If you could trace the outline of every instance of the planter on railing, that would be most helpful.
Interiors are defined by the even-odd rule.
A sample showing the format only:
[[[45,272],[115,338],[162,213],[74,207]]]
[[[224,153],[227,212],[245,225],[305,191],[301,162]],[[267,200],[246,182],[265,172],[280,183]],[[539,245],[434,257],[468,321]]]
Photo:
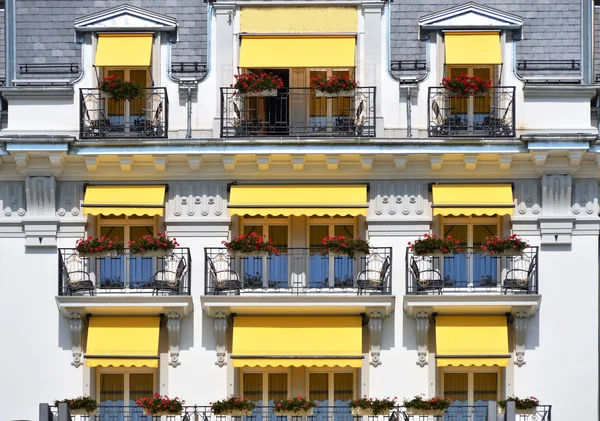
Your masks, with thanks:
[[[119,252],[115,251],[105,251],[107,252],[97,253],[79,253],[79,257],[84,258],[116,258]]]
[[[442,416],[446,413],[444,409],[436,409],[428,410],[409,407],[410,408],[406,408],[406,411],[408,415],[413,416]]]
[[[84,409],[71,409],[70,412],[71,415],[90,416],[95,416],[97,412],[96,410],[92,411],[88,411]]]
[[[252,410],[235,410],[231,409],[233,410],[225,410],[219,413],[215,413],[216,416],[251,416],[252,414]]]
[[[296,417],[301,416],[312,416],[313,414],[313,408],[310,408],[306,410],[290,411],[285,410],[283,411],[273,411],[274,415],[279,416],[292,416]]]
[[[537,406],[532,408],[526,408],[522,409],[516,408],[514,412],[518,415],[531,415],[536,414],[537,410]],[[503,407],[498,406],[498,412],[499,414],[503,414],[506,412],[506,408],[501,408]]]
[[[277,90],[275,89],[270,89],[268,90],[263,90],[255,92],[247,92],[239,95],[242,97],[273,97],[277,96]]]
[[[329,98],[338,97],[351,97],[355,96],[355,92],[354,90],[348,91],[331,92],[326,92],[317,90],[316,93],[316,97],[331,97]]]

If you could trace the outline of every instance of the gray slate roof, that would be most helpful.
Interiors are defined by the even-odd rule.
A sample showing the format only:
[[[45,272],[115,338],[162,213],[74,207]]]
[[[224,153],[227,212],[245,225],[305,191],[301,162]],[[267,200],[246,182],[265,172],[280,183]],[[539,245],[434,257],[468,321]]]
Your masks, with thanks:
[[[0,9],[0,79],[4,80],[5,76],[5,42],[4,19],[4,10]]]
[[[172,62],[197,62],[206,63],[207,43],[207,4],[200,0],[130,0],[126,2],[115,0],[16,0],[16,25],[17,43],[16,48],[17,66],[27,63],[55,64],[80,63],[81,47],[74,42],[75,35],[74,20],[78,18],[105,10],[125,3],[169,16],[177,20],[179,40],[172,48]]]
[[[476,0],[477,4],[490,7],[519,16],[523,19],[523,39],[517,42],[517,60],[580,60],[581,54],[581,1],[575,0]],[[392,0],[391,7],[391,61],[402,60],[425,60],[425,41],[418,41],[418,21],[422,16],[466,3],[466,0]]]
[[[594,51],[594,77],[600,77],[600,7],[595,7],[594,10],[594,47],[593,45]]]

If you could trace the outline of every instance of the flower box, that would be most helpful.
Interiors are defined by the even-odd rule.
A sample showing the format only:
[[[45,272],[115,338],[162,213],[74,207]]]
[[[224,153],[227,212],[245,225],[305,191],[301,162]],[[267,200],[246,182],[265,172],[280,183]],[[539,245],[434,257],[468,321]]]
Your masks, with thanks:
[[[271,89],[267,90],[263,90],[256,92],[248,92],[241,94],[240,95],[240,96],[245,97],[273,97],[277,96],[277,90],[275,89]]]
[[[168,256],[172,254],[172,250],[170,249],[168,250],[155,250],[145,251],[140,253],[136,253],[135,256],[140,256],[144,258],[159,257],[164,257]]]
[[[442,256],[451,256],[454,254],[452,253],[444,253],[439,249],[433,249],[433,250],[426,252],[418,254],[415,255],[420,256],[437,256],[435,257]]]
[[[514,412],[518,415],[531,415],[536,414],[537,410],[537,407],[531,407],[533,408],[518,409],[518,407]],[[507,408],[503,408],[499,406],[497,407],[499,415],[500,414],[504,414]]]
[[[147,412],[147,415],[151,415],[152,417],[167,416],[172,416],[181,415],[181,412],[160,411],[159,411],[154,411],[156,412]]]
[[[316,90],[316,97],[354,97],[355,95],[355,91],[353,90],[347,91],[331,92],[333,93]]]
[[[409,407],[406,410],[408,415],[415,416],[421,415],[422,416],[444,416],[446,410],[442,409],[434,409],[428,410]]]
[[[87,411],[86,409],[80,408],[78,409],[71,409],[70,412],[71,415],[90,416],[95,416],[96,414],[96,410],[92,411]]]
[[[310,408],[306,410],[290,411],[283,410],[281,411],[274,411],[275,416],[296,416],[294,417],[303,416],[312,416],[313,414],[313,408]]]
[[[108,251],[100,253],[79,253],[79,257],[84,258],[116,258],[118,254],[116,250],[112,250],[114,251]]]
[[[268,253],[264,251],[258,251],[254,252],[230,252],[229,255],[234,258],[240,257],[238,258],[257,257],[263,257],[267,255],[268,255]]]
[[[372,408],[363,408],[355,407],[357,408],[352,408],[352,415],[355,416],[375,416],[374,412]],[[380,415],[389,416],[390,410],[389,410],[381,412],[381,413],[377,414]]]
[[[493,253],[486,252],[485,255],[488,256],[499,256],[497,257],[504,256],[518,256],[522,255],[522,251],[517,250],[513,249],[508,249],[504,251],[492,254]]]
[[[214,415],[219,416],[223,416],[227,415],[232,416],[252,416],[252,410],[239,410],[231,409],[229,410],[225,410],[217,414]]]

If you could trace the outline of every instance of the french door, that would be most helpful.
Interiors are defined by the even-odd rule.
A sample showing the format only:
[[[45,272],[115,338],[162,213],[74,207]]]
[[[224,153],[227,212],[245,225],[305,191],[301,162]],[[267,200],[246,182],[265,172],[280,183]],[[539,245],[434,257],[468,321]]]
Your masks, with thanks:
[[[489,116],[492,108],[491,98],[489,94],[486,95],[474,95],[459,97],[450,97],[450,109],[453,114],[459,116],[462,123],[465,127],[474,128],[482,125],[486,116]],[[477,66],[448,66],[448,73],[450,80],[459,77],[463,74],[472,77],[478,77],[485,81],[489,80],[494,81],[494,70],[493,66],[485,65]]]
[[[443,421],[483,421],[487,420],[486,413],[486,408],[489,401],[496,401],[501,398],[500,369],[496,367],[472,369],[448,368],[442,370],[441,374],[442,396],[453,401],[451,407],[446,413]]]
[[[354,283],[355,273],[355,260],[351,259],[347,256],[335,256],[323,254],[322,243],[323,238],[330,236],[342,236],[354,238],[356,229],[354,220],[337,221],[329,217],[325,218],[309,218],[308,238],[309,248],[308,287],[321,288],[352,287]]]
[[[118,128],[126,132],[132,131],[136,126],[136,121],[142,121],[148,113],[146,99],[142,97],[129,100],[122,100],[106,99],[106,106],[107,116],[110,122],[111,127]],[[105,76],[115,76],[120,79],[126,81],[136,82],[144,88],[150,85],[150,75],[148,69],[136,69],[122,68],[116,69],[112,68],[105,69]]]
[[[442,232],[445,237],[449,236],[460,241],[459,247],[461,251],[451,256],[443,257],[443,277],[445,281],[445,288],[463,289],[468,288],[489,288],[497,286],[498,274],[498,259],[485,255],[481,247],[485,242],[487,237],[496,236],[499,231],[499,219],[495,217],[465,217],[461,218],[448,217],[442,219]]]
[[[156,390],[155,373],[151,371],[119,372],[115,370],[106,370],[98,373],[97,380],[98,401],[100,405],[100,409],[98,415],[99,421],[146,421],[150,418],[144,414],[142,408],[136,405],[137,400],[144,397],[151,397]]]
[[[152,258],[145,258],[138,256],[122,254],[114,258],[99,258],[98,287],[103,288],[142,288],[149,285],[153,280],[156,269]],[[155,232],[155,219],[147,216],[120,216],[104,215],[99,218],[99,235],[112,238],[117,237],[127,245],[129,241],[135,241],[141,237],[147,235],[153,236]]]
[[[242,372],[242,396],[254,402],[259,408],[255,409],[253,415],[258,421],[278,421],[278,417],[274,415],[272,411],[264,407],[272,407],[274,401],[280,400],[288,398],[288,391],[290,387],[288,371],[269,372]]]

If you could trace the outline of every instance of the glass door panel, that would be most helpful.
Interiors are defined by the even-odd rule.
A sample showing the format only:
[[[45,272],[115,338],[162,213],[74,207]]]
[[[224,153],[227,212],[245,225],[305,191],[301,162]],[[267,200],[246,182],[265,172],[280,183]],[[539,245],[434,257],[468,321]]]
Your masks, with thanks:
[[[268,405],[272,406],[274,401],[279,400],[288,399],[288,384],[287,373],[268,373]],[[277,421],[278,417],[274,414],[270,414],[270,421]]]
[[[494,401],[498,399],[498,373],[473,373],[473,402],[475,406],[486,405],[490,401]]]
[[[334,287],[352,287],[354,283],[354,267],[355,261],[347,256],[338,256],[334,258]],[[354,225],[334,225],[334,236],[344,236],[354,238]]]
[[[474,96],[473,99],[474,103],[473,108],[473,121],[475,125],[481,125],[486,116],[490,115],[491,105],[491,99],[490,95],[481,95],[479,96]],[[485,81],[492,80],[492,70],[490,66],[486,67],[472,67],[472,75],[480,78]]]
[[[122,127],[124,126],[125,118],[125,109],[126,101],[122,100],[117,100],[109,98],[104,100],[106,101],[107,115],[110,122],[111,126]],[[115,76],[121,80],[125,80],[125,70],[107,70],[107,76]]]
[[[473,287],[497,287],[498,271],[498,259],[491,256],[486,256],[481,247],[485,242],[487,237],[489,237],[497,235],[497,225],[473,225]]]
[[[453,401],[451,407],[467,407],[469,402],[468,379],[468,373],[444,373],[444,397]]]
[[[329,405],[329,373],[309,373],[309,399],[313,401],[319,401],[321,406],[325,407]]]
[[[268,256],[268,287],[285,288],[289,287],[289,282],[288,261],[289,257],[287,248],[288,246],[288,226],[269,226],[269,240],[272,240],[273,246],[277,248],[280,254]]]
[[[468,250],[464,249],[468,246],[468,225],[448,225],[444,227],[444,236],[450,236],[454,239],[460,241],[459,248],[464,251],[447,257],[443,257],[443,261],[444,269],[443,273],[444,283],[446,287],[464,288],[469,286],[469,255]]]
[[[348,405],[353,398],[353,373],[334,373],[334,406],[339,407],[349,407]]]
[[[243,373],[243,397],[252,401],[258,406],[261,406],[263,401],[263,373]]]
[[[100,374],[100,403],[99,417],[100,421],[124,421],[125,417],[124,409],[125,395],[124,374]]]
[[[130,109],[129,124],[131,130],[139,129],[143,129],[146,119],[151,117],[150,114],[153,111],[151,105],[146,102],[145,94],[142,98],[136,98],[129,101]],[[144,69],[136,69],[134,70],[130,70],[129,80],[132,82],[136,82],[144,88],[147,86],[147,71]]]
[[[310,92],[310,103],[309,124],[313,131],[319,132],[320,131],[327,131],[327,97],[316,97],[316,89],[311,89]],[[321,77],[327,78],[327,70],[320,70],[318,71],[310,71],[311,88],[312,87],[314,79]]]
[[[154,383],[153,374],[147,373],[142,374],[129,374],[129,408],[131,421],[146,421],[147,418],[141,407],[136,406],[136,401],[142,398],[152,396],[154,392]]]
[[[248,256],[242,258],[243,268],[243,279],[245,284],[250,288],[263,288],[263,259],[259,256]],[[250,233],[254,233],[260,236],[264,236],[262,225],[244,225],[243,230],[243,235],[249,235]]]
[[[130,255],[129,262],[129,284],[130,288],[147,288],[151,286],[156,268],[152,257],[143,257],[132,255]],[[141,237],[148,235],[153,236],[154,234],[154,226],[130,226],[130,241],[136,241]]]
[[[101,288],[124,288],[125,284],[124,271],[125,255],[121,254],[114,258],[103,258],[97,259],[98,271],[97,277],[98,287]],[[125,241],[125,228],[122,226],[100,226],[100,236],[108,237],[114,240],[116,236],[121,241]]]
[[[329,233],[329,225],[311,225],[309,228],[309,245],[310,249],[309,254],[309,267],[308,286],[314,288],[322,288],[328,286],[329,274],[329,259],[327,255],[323,254],[322,243],[323,238],[327,237]]]

